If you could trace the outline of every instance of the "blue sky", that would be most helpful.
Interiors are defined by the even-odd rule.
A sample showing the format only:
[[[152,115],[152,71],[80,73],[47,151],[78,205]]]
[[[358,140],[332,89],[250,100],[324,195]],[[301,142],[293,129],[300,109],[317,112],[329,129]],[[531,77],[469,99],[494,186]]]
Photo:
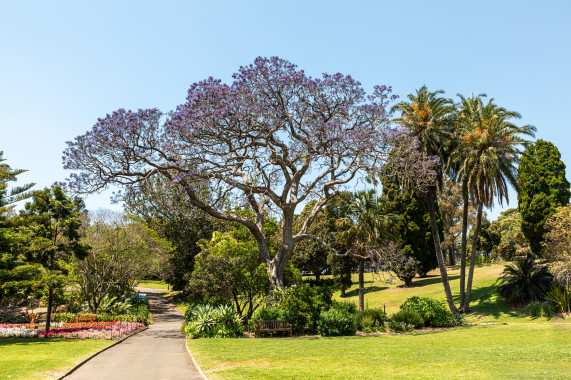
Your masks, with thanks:
[[[66,1],[5,1],[0,3],[0,148],[11,167],[30,170],[20,177],[21,182],[36,182],[38,190],[70,175],[62,168],[61,157],[66,141],[86,132],[98,118],[118,108],[133,109],[155,107],[167,112],[183,102],[190,84],[210,76],[228,81],[239,66],[251,63],[256,56],[279,56],[295,63],[314,77],[324,72],[351,74],[369,90],[376,84],[390,85],[402,97],[425,84],[432,90],[443,89],[448,96],[486,93],[500,105],[522,113],[521,124],[534,124],[538,129],[537,137],[557,144],[568,167],[571,162],[569,107],[571,103],[571,1],[355,1],[240,1],[98,1],[90,2]],[[110,207],[108,194],[86,198],[87,208]],[[510,206],[517,207],[516,195],[512,190]],[[489,214],[495,218],[502,209],[496,206]]]

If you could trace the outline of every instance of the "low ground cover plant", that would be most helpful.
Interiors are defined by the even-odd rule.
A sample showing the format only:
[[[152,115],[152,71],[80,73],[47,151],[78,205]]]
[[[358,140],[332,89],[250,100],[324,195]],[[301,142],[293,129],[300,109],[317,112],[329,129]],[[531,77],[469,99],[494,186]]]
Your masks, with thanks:
[[[186,320],[184,330],[187,335],[193,338],[211,338],[216,337],[229,338],[233,338],[242,336],[244,329],[242,323],[242,319],[235,311],[231,305],[225,305],[213,306],[209,304],[197,304],[188,308],[185,316]]]

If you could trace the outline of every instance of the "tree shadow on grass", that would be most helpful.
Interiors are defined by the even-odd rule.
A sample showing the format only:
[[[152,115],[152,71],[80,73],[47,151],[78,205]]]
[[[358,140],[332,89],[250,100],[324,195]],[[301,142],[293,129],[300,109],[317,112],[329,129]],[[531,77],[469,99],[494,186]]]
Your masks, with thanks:
[[[489,286],[472,289],[471,296],[471,300],[470,313],[473,313],[485,316],[491,316],[497,319],[502,316],[517,317],[523,317],[520,313],[512,309],[508,303],[503,298],[499,297],[498,292],[499,283],[498,281]]]
[[[377,286],[370,286],[368,287],[364,287],[365,293],[366,294],[381,291],[389,288],[388,287],[388,286],[381,287]],[[358,296],[359,292],[359,288],[357,288],[350,291],[346,291],[345,296],[348,297]]]
[[[418,279],[414,278],[412,283],[414,287],[418,287],[441,283],[441,276],[439,275],[435,275],[433,276],[429,276],[422,278]],[[448,280],[450,281],[455,280],[460,278],[460,275],[455,275],[453,276],[448,276]]]

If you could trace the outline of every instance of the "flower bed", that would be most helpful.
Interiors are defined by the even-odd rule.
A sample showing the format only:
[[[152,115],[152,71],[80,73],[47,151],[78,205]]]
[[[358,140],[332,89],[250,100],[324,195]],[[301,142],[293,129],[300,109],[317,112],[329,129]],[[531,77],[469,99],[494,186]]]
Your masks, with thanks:
[[[137,331],[145,328],[144,324],[136,322],[82,322],[80,323],[63,323],[53,328],[48,333],[44,330],[27,330],[24,326],[13,324],[0,324],[0,337],[26,337],[49,338],[78,339],[113,339],[118,340]]]

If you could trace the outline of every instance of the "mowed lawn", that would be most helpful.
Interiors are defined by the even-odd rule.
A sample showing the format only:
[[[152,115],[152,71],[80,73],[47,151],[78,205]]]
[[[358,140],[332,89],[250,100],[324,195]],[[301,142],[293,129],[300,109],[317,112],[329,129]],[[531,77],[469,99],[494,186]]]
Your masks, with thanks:
[[[497,264],[485,264],[476,266],[471,301],[471,313],[465,316],[468,323],[551,323],[544,318],[531,318],[513,310],[498,294],[497,289],[500,283],[498,279],[507,263],[499,263]],[[403,283],[396,279],[392,284],[386,281],[387,276],[382,277],[369,273],[365,273],[365,303],[369,308],[378,307],[385,307],[388,314],[397,312],[401,304],[408,298],[414,296],[431,297],[445,302],[445,297],[439,271],[434,269],[426,278],[414,278],[412,287],[404,288],[397,286]],[[457,304],[459,300],[459,283],[460,271],[458,267],[449,267],[448,272],[451,288]],[[358,302],[357,274],[353,274],[354,285],[346,292],[347,297],[342,299]],[[341,299],[338,291],[334,293],[334,299]],[[559,322],[571,321],[558,319]]]
[[[530,318],[514,310],[497,295],[498,277],[506,264],[479,265],[475,271],[472,312],[466,316],[469,326],[458,328],[400,334],[391,333],[364,337],[360,336],[320,338],[316,337],[248,339],[189,339],[188,344],[198,363],[209,379],[292,378],[312,379],[347,378],[377,379],[394,378],[500,378],[505,379],[532,378],[571,379],[571,320],[558,318]],[[413,288],[400,288],[398,282],[390,284],[371,274],[366,273],[366,303],[369,308],[385,306],[388,314],[398,311],[399,305],[412,296],[426,296],[444,300],[443,288],[437,271],[430,273],[428,278],[415,279]],[[453,293],[457,295],[459,287],[459,268],[448,268]],[[357,287],[355,284],[347,293],[346,299],[357,302]],[[339,299],[339,291],[333,297]]]
[[[209,379],[275,379],[279,378],[330,379],[358,378],[362,379],[413,378],[521,379],[529,378],[569,379],[571,375],[571,324],[524,324],[520,325],[482,325],[428,332],[418,332],[406,334],[386,334],[377,336],[320,338],[204,339],[188,340],[188,344],[198,363]]]
[[[0,379],[50,379],[59,378],[74,366],[96,352],[110,345],[115,342],[108,340],[59,340],[28,338],[1,338],[0,343]]]

